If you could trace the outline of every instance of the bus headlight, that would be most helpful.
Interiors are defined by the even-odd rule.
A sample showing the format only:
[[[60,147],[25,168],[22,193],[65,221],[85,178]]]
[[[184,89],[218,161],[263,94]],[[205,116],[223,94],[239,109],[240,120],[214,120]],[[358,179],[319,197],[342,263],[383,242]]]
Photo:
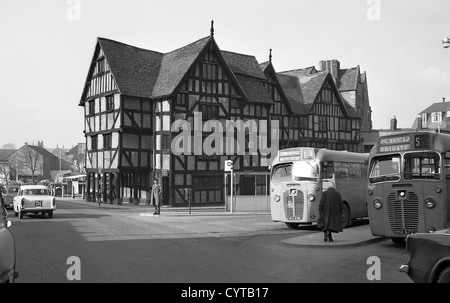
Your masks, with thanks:
[[[428,209],[432,209],[436,204],[436,200],[432,197],[427,197],[425,200],[425,204]]]
[[[274,194],[274,200],[275,202],[279,202],[280,201],[280,197],[277,193],[275,196]]]
[[[315,199],[315,195],[314,194],[310,194],[307,196],[308,200],[308,201],[313,202]]]
[[[375,209],[380,209],[382,207],[383,203],[381,199],[379,198],[375,198],[373,201],[373,205]]]

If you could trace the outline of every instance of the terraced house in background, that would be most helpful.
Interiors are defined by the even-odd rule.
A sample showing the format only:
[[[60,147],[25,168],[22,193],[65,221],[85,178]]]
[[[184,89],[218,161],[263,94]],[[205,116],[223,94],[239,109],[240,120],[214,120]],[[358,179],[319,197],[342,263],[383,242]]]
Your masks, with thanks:
[[[87,199],[115,203],[126,201],[137,204],[145,198],[146,191],[150,189],[153,178],[158,178],[163,187],[163,205],[182,206],[188,203],[188,191],[194,204],[212,204],[224,202],[224,160],[232,160],[237,177],[236,195],[267,193],[267,179],[269,157],[261,153],[253,154],[248,153],[252,143],[250,136],[246,136],[246,153],[233,155],[221,154],[188,154],[174,155],[171,151],[171,142],[182,130],[172,129],[172,123],[177,120],[185,120],[193,124],[194,113],[201,113],[204,124],[207,120],[230,121],[243,120],[266,121],[270,128],[272,119],[280,122],[279,147],[307,146],[356,151],[362,150],[360,130],[371,126],[366,77],[357,68],[347,70],[333,69],[325,64],[323,71],[312,68],[277,73],[272,63],[271,52],[268,62],[260,64],[254,56],[221,50],[215,40],[213,26],[210,35],[169,53],[163,53],[140,48],[104,38],[98,38],[83,92],[79,105],[84,108],[86,146]],[[203,130],[202,137],[207,138],[212,132]],[[267,138],[270,145],[271,136],[270,131]],[[266,135],[258,132],[258,137]]]

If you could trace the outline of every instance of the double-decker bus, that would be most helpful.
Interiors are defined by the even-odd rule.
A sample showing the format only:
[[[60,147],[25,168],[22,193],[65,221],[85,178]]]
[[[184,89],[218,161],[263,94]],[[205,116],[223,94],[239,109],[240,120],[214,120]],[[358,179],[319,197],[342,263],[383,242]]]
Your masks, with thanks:
[[[319,205],[323,191],[327,190],[330,186],[334,186],[341,194],[344,202],[342,221],[344,227],[350,226],[353,219],[368,217],[366,201],[368,153],[361,153],[304,147],[297,147],[280,150],[274,159],[271,166],[270,187],[271,217],[274,222],[283,222],[290,228],[297,228],[301,225],[311,224],[317,221],[319,214]]]
[[[394,243],[403,243],[408,234],[422,232],[431,232],[448,226],[450,218],[450,135],[441,133],[417,131],[380,137],[370,153],[369,160],[369,177],[367,197],[370,228],[373,235],[390,237]]]

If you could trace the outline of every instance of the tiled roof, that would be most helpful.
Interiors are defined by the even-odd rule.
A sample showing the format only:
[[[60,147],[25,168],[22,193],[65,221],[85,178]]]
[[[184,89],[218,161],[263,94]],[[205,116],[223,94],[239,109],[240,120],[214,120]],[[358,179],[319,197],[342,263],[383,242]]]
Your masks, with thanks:
[[[317,73],[318,72],[313,65],[310,67],[309,67],[298,69],[281,72],[279,73],[281,74],[285,74],[293,76],[302,77],[307,77]]]
[[[272,104],[274,103],[267,89],[263,86],[263,82],[259,79],[249,76],[239,74],[235,74],[236,77],[248,101],[258,103]]]
[[[221,51],[221,53],[226,62],[230,67],[235,74],[241,74],[251,76],[262,79],[266,79],[259,64],[254,56],[247,55],[226,51]]]
[[[148,98],[152,96],[153,89],[154,89],[163,57],[163,54],[156,52],[132,46],[115,41],[103,38],[98,38],[98,42],[103,50],[121,94],[131,96],[144,97]]]
[[[450,102],[441,102],[437,103],[434,103],[430,106],[418,114],[428,113],[439,112],[446,112],[450,110]]]
[[[302,91],[304,103],[307,104],[312,104],[315,100],[323,85],[325,80],[329,74],[329,73],[325,71],[326,72],[319,72],[306,77],[303,77],[299,78],[300,83]]]
[[[277,74],[276,76],[281,87],[287,99],[292,110],[296,114],[306,114],[307,110],[303,103],[303,99],[301,87],[300,82],[298,77],[289,75],[281,74]]]
[[[343,91],[356,90],[358,81],[359,70],[358,66],[354,68],[346,69],[341,69],[338,76],[339,78],[337,82],[339,91]]]
[[[163,55],[158,77],[151,97],[156,98],[171,95],[194,62],[207,44],[211,41],[211,37],[206,37],[169,53]]]
[[[58,157],[50,152],[44,148],[40,146],[35,146],[31,145],[27,144],[29,145],[25,145],[34,150],[40,154],[45,157],[55,158],[59,158]]]

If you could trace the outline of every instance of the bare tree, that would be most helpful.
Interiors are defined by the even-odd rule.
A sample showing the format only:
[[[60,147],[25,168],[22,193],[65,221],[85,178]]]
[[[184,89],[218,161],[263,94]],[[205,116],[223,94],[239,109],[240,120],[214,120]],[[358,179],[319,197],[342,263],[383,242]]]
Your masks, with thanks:
[[[41,155],[37,151],[32,148],[28,146],[25,146],[19,150],[17,154],[18,159],[20,163],[31,171],[32,178],[32,182],[34,182],[34,178],[36,171],[38,171],[41,167]]]
[[[11,143],[6,143],[8,144],[5,144],[0,148],[3,149],[16,150],[17,149],[15,144]]]
[[[1,165],[3,166],[0,166],[2,170],[3,175],[4,173],[6,185],[10,184],[9,183],[10,174],[10,170],[9,166],[5,165]]]

